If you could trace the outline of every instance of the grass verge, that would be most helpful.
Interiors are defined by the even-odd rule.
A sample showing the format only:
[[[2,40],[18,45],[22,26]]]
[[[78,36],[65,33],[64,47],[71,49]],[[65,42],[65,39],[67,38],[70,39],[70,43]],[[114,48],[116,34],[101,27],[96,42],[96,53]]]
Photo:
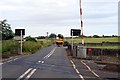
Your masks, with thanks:
[[[3,40],[1,44],[0,45],[0,50],[2,53],[3,54],[18,54],[19,51],[20,53],[20,45],[18,41],[12,40]],[[23,43],[23,53],[34,53],[39,49],[43,48],[44,47],[50,46],[51,44],[51,43],[49,40],[48,42],[40,41],[35,42],[33,41],[26,41],[24,42]]]

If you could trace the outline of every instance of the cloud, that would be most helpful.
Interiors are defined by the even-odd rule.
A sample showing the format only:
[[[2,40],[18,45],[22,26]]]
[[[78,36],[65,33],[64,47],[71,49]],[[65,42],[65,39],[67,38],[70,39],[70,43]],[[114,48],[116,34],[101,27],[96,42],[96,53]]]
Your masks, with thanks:
[[[8,23],[10,23],[14,29],[19,26],[26,26],[26,31],[28,36],[29,35],[43,35],[47,33],[43,31],[55,32],[56,33],[61,31],[64,30],[64,34],[68,35],[69,32],[68,31],[69,30],[72,28],[80,28],[80,24],[79,5],[79,0],[36,0],[38,1],[32,0],[1,0],[0,5],[0,15],[1,19],[7,19],[8,21]],[[84,20],[85,28],[84,26],[85,31],[84,31],[86,35],[90,33],[85,29],[91,29],[91,26],[95,28],[94,29],[97,27],[95,26],[101,25],[98,27],[102,26],[106,26],[107,28],[104,29],[109,29],[108,25],[109,26],[111,26],[110,30],[111,29],[115,27],[113,26],[117,24],[118,10],[117,12],[118,0],[82,0],[83,18],[83,22]],[[100,30],[101,33],[102,29],[98,29],[98,30],[94,30],[99,33]],[[112,31],[113,34],[117,32],[116,31]],[[106,31],[106,34],[110,32]],[[34,34],[33,33],[32,31],[34,31]],[[100,34],[104,34],[104,31],[103,33]],[[68,32],[67,34],[66,31]]]

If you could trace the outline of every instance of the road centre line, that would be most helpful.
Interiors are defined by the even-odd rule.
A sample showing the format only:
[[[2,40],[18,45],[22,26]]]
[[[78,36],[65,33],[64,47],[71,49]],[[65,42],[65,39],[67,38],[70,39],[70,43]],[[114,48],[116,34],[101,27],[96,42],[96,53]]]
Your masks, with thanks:
[[[30,73],[26,78],[25,80],[28,79],[35,73],[36,69],[33,69]]]
[[[100,78],[100,76],[95,73],[88,65],[81,60],[81,63],[85,65],[88,69],[89,71],[93,73],[96,77]]]
[[[21,75],[17,80],[20,80],[21,79],[26,75],[33,69],[31,68],[29,68],[26,72]]]
[[[38,63],[41,63],[41,61],[38,61]]]
[[[44,63],[44,61],[41,61],[41,63]]]
[[[57,47],[54,47],[49,54],[48,54],[43,58],[45,59],[49,58],[54,52]]]
[[[47,55],[43,58],[47,58],[51,56],[55,49],[54,47],[51,52]]]
[[[48,59],[54,52],[57,47],[54,47],[50,52],[50,53],[45,56],[44,59]],[[42,63],[43,65],[44,61],[43,59],[42,61],[38,61],[38,63]]]
[[[30,68],[22,74],[17,80],[21,80],[22,79],[26,76],[28,76],[24,79],[26,80],[30,78],[35,72],[37,69]]]
[[[71,60],[69,61],[73,64],[72,65],[76,72],[82,80],[86,80],[84,78],[80,73],[76,67],[73,61]]]

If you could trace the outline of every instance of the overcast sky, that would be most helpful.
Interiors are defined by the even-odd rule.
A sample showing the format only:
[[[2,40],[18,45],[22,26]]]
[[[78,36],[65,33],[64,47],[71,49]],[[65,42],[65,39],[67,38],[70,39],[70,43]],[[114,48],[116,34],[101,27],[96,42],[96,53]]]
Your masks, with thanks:
[[[1,0],[0,5],[0,20],[7,19],[9,24],[11,24],[11,27],[13,31],[17,28],[25,28],[26,30],[26,36],[28,36],[30,35],[34,37],[39,36],[45,36],[47,32],[52,33],[58,34],[60,33],[64,35],[65,36],[70,36],[70,29],[80,29],[80,21],[79,4],[79,0]],[[82,0],[83,18],[84,26],[83,31],[84,29],[84,35],[96,35],[94,34],[101,35],[118,35],[118,1],[120,0]]]

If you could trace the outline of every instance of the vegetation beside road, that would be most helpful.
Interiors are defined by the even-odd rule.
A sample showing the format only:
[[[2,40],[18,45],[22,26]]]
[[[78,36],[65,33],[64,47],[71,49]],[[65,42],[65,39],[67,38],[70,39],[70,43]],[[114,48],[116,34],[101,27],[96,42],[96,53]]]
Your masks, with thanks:
[[[2,53],[4,54],[8,54],[12,53],[13,49],[14,48],[18,47],[18,43],[19,44],[17,41],[13,40],[3,40],[2,43]]]
[[[99,38],[89,38],[85,37],[84,40],[85,43],[96,43],[109,42],[119,42],[118,37],[109,37],[103,38],[105,37]],[[73,42],[80,43],[82,42],[82,38],[74,38],[73,40],[75,41]],[[71,43],[71,38],[67,38],[69,39],[65,39],[70,43]]]
[[[116,37],[101,37],[97,38],[91,37],[92,38],[85,37],[84,40],[85,43],[96,43],[109,42],[119,42],[119,40],[120,38]],[[95,48],[108,49],[120,49],[120,46],[113,45],[111,46],[101,45],[103,46],[87,46],[87,48]],[[80,43],[81,45],[82,39],[83,38],[74,38],[73,41],[76,43]],[[67,42],[71,43],[72,39],[71,38],[67,38],[66,41],[69,41]]]
[[[38,42],[30,41],[24,41],[23,44],[23,52],[26,53],[33,53],[37,51],[38,49],[49,46],[50,44],[51,46],[51,42],[50,41],[46,42],[47,41],[43,42],[45,41],[36,41]],[[18,41],[12,40],[4,40],[3,39],[2,44],[1,48],[2,46],[2,52],[1,50],[2,54],[13,54],[16,53],[14,54],[18,53],[19,49],[20,51],[20,46]],[[0,43],[0,45],[1,45],[1,44]]]
[[[108,49],[120,49],[120,46],[87,46],[87,48],[95,48]]]
[[[48,42],[44,41],[46,42],[42,41],[33,42],[31,41],[25,41],[23,45],[23,52],[29,52],[27,53],[31,52],[29,53],[34,53],[38,50],[44,47],[50,46],[51,44],[51,42],[49,40]]]

